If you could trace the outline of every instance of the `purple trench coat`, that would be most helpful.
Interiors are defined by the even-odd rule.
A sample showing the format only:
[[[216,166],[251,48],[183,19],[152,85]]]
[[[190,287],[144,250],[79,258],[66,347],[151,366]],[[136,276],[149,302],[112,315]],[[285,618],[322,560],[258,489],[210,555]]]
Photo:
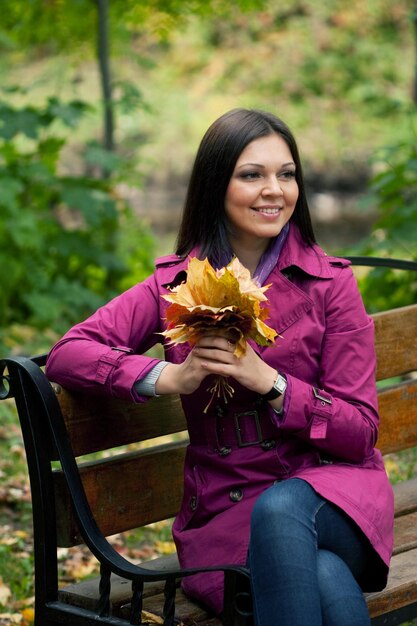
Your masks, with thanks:
[[[344,510],[357,524],[372,544],[377,556],[363,585],[365,592],[385,586],[393,541],[393,495],[379,451],[374,448],[378,433],[378,415],[375,382],[375,357],[373,345],[373,322],[366,313],[348,261],[326,256],[318,246],[307,248],[302,242],[297,228],[292,224],[277,265],[267,279],[270,316],[266,322],[282,335],[273,347],[261,348],[253,345],[265,361],[286,375],[290,385],[284,417],[277,416],[268,403],[260,403],[255,394],[230,381],[235,389],[233,398],[226,407],[213,402],[207,414],[202,413],[210,398],[208,377],[194,394],[181,396],[191,438],[185,461],[183,503],[172,528],[180,561],[184,567],[246,562],[248,548],[251,509],[259,494],[278,480],[294,477],[303,478],[320,494]],[[165,328],[164,314],[168,303],[161,297],[169,286],[184,279],[188,261],[172,255],[157,260],[154,274],[107,304],[88,319],[70,330],[51,351],[47,365],[48,377],[64,386],[143,402],[146,398],[138,396],[132,386],[156,365],[157,359],[141,354],[162,338],[157,334]],[[222,574],[212,573],[184,579],[184,589],[210,606],[218,613],[222,610]],[[182,362],[190,348],[184,344],[166,350],[166,360],[175,363]]]

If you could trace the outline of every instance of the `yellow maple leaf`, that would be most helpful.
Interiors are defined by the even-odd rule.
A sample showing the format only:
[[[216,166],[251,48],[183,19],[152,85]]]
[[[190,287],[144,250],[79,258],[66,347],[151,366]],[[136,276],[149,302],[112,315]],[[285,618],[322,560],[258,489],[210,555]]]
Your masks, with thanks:
[[[237,279],[241,293],[252,297],[259,301],[268,301],[264,293],[269,288],[270,284],[261,288],[252,278],[248,269],[242,265],[235,256],[226,268],[221,268],[216,272],[217,276],[221,276],[228,271]]]

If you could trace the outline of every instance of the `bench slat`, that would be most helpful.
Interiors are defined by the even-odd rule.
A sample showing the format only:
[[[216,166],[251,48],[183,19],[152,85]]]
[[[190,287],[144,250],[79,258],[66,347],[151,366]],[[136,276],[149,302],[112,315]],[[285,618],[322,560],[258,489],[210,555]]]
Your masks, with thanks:
[[[181,624],[197,626],[221,626],[221,621],[217,619],[199,604],[190,601],[180,588],[176,593],[175,608],[175,617]],[[155,615],[161,616],[165,597],[161,594],[149,597],[144,602],[144,609]],[[121,615],[127,619],[129,615],[128,610],[121,611]]]
[[[401,375],[417,370],[417,305],[411,305],[388,311],[379,313],[373,315],[375,326],[375,343],[377,358],[377,381]]]
[[[396,518],[394,529],[394,554],[398,554],[407,550],[417,548],[417,512]]]
[[[85,455],[94,452],[179,432],[186,429],[186,423],[179,396],[162,396],[140,404],[113,398],[69,392],[56,385],[57,396],[69,434],[75,456]]]
[[[412,512],[417,511],[417,477],[401,482],[396,483],[393,487],[395,499],[395,515],[398,516],[404,515]]]
[[[175,516],[179,509],[183,490],[183,466],[187,442],[181,442],[164,445],[154,449],[147,449],[81,465],[80,473],[90,505],[95,514],[95,518],[100,529],[105,536],[111,535]],[[62,471],[54,471],[58,541],[59,547],[67,547],[82,543],[71,508],[69,496]],[[167,489],[167,476],[169,476],[169,489]]]
[[[413,602],[417,602],[417,549],[407,551],[393,556],[387,587],[383,590],[377,593],[367,594],[367,599],[368,607],[371,617],[375,617],[393,610],[398,609]]]
[[[395,452],[412,447],[417,446],[417,380],[410,380],[399,384],[392,388],[380,390],[378,394],[378,400],[380,419],[380,428],[377,446],[383,454]]]

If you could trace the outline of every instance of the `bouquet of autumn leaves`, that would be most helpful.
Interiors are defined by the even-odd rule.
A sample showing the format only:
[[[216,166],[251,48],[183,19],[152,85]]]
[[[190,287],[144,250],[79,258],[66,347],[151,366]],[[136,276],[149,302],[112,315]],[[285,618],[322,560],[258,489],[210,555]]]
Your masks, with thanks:
[[[201,338],[209,334],[220,333],[234,338],[235,344],[234,355],[239,358],[246,353],[247,339],[251,339],[261,346],[272,345],[277,334],[273,329],[266,325],[264,321],[269,315],[268,309],[260,304],[268,301],[264,293],[269,286],[260,287],[251,277],[249,272],[236,257],[225,267],[215,271],[207,259],[201,260],[191,257],[187,271],[187,280],[172,289],[171,294],[161,296],[171,303],[166,312],[167,328],[162,334],[168,339],[171,345],[187,342],[190,346],[194,346]],[[212,397],[204,412],[206,412],[214,397],[222,398],[226,402],[235,392],[224,376],[218,376],[213,385],[207,390],[212,393]]]

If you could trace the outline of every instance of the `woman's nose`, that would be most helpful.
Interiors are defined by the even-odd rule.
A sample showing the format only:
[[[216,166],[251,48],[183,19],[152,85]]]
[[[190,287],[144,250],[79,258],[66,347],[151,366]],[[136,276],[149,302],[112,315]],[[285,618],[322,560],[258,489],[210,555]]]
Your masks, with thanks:
[[[265,195],[277,195],[282,196],[283,192],[280,182],[277,178],[278,177],[274,176],[267,179],[266,179],[262,192]]]

